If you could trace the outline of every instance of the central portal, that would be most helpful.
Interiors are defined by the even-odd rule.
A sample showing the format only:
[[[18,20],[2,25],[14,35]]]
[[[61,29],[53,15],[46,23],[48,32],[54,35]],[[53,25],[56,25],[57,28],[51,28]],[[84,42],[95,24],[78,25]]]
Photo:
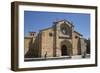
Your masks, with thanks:
[[[66,45],[62,45],[61,48],[61,55],[63,56],[67,56],[68,54],[67,48]]]

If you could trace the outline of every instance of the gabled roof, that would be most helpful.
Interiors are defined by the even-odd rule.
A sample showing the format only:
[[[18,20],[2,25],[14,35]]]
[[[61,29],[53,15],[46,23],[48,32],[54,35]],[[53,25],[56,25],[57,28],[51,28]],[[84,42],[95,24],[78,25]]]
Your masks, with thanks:
[[[49,28],[45,28],[39,31],[43,31],[48,30],[53,28],[51,27],[47,27]]]
[[[73,28],[75,26],[70,22],[69,21],[64,19],[65,20],[59,20],[52,23],[56,24],[60,22],[64,22],[67,23],[65,22],[69,23]],[[41,29],[40,31],[44,31],[50,29],[52,29],[52,27],[48,27],[48,28]]]
[[[83,35],[76,31],[73,31],[76,33],[80,35],[80,36],[84,36]]]
[[[56,24],[60,22],[64,22],[63,21],[66,23],[67,22],[68,23],[73,27],[75,26],[72,24],[73,23],[69,21],[64,19],[65,20],[59,20],[54,22],[54,24]]]

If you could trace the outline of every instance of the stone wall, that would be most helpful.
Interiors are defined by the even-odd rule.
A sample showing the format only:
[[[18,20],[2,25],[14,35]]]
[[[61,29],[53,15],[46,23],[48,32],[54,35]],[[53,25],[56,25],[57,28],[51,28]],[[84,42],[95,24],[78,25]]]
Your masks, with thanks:
[[[66,54],[67,53],[69,54],[67,56],[71,55],[72,53],[71,54],[72,50],[72,41],[71,37],[72,33],[72,29],[71,25],[67,23],[69,25],[65,25],[67,24],[63,21],[62,21],[58,23],[57,24],[55,28],[56,28],[56,32],[55,30],[56,34],[56,37],[55,35],[56,39],[55,42],[56,40],[56,56],[60,57],[61,55],[62,57],[62,46],[65,45],[67,50]],[[69,34],[67,35],[64,35],[61,30],[61,27],[65,27]],[[70,47],[67,46],[70,44]],[[64,42],[64,44],[61,43]],[[69,32],[70,32],[71,33],[69,33]],[[67,43],[68,42],[70,43]]]
[[[72,33],[72,37],[73,49],[73,55],[77,55],[81,52],[78,51],[82,49],[81,48],[79,45],[80,45],[80,35],[75,32]]]
[[[41,41],[42,41],[41,44],[42,44],[41,47],[42,51],[41,49],[41,56],[44,57],[53,57],[53,30],[51,29],[47,29],[47,30],[40,32],[42,33],[41,36],[42,36]]]
[[[25,37],[24,40],[24,54],[26,58],[39,56],[37,55],[38,53],[37,49],[38,50],[37,48],[39,46],[37,44],[36,37]]]
[[[86,50],[87,48],[86,47],[87,45],[84,38],[81,38],[80,42],[81,40],[81,51],[82,49],[81,53],[83,57],[84,56],[86,55]]]
[[[28,52],[29,48],[29,44],[31,40],[31,38],[24,38],[24,51],[25,49],[24,54],[26,54]]]

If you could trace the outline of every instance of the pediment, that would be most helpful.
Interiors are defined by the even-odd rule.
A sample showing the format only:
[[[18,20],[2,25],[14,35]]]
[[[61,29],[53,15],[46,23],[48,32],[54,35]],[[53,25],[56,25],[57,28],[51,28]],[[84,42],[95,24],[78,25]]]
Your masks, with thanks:
[[[63,24],[64,24],[70,27],[74,27],[74,26],[70,21],[66,20],[60,20],[53,23],[56,24],[58,27],[62,25]]]

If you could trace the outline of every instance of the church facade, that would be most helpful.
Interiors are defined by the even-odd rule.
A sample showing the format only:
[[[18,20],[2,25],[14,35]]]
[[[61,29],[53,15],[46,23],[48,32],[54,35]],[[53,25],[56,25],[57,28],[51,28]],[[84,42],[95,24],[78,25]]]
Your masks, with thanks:
[[[45,29],[40,30],[38,34],[35,32],[30,32],[29,36],[25,37],[24,38],[24,47],[25,51],[24,52],[25,58],[42,58],[47,57],[47,58],[51,57],[55,57],[70,56],[81,55],[85,53],[87,48],[87,46],[86,48],[87,44],[82,34],[78,32],[75,29],[74,31],[75,26],[70,22],[67,20],[60,20],[52,23],[54,24],[50,27]]]

